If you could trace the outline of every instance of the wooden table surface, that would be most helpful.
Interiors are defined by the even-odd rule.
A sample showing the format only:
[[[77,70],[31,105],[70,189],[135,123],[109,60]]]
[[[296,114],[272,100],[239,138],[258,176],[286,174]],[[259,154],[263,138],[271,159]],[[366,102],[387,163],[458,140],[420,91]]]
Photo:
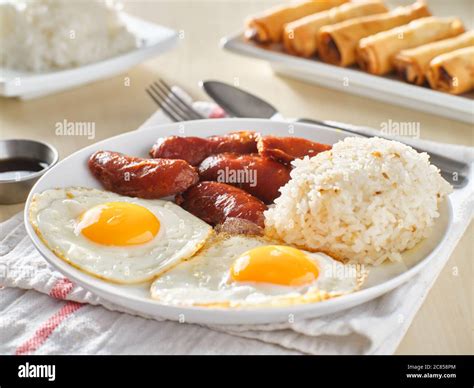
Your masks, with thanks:
[[[160,78],[181,86],[197,99],[207,99],[197,84],[200,80],[213,79],[234,83],[270,101],[287,117],[310,117],[335,120],[379,128],[388,120],[403,122],[420,122],[420,137],[436,141],[474,146],[474,133],[471,125],[308,84],[288,78],[274,75],[268,65],[263,62],[224,52],[218,46],[220,37],[239,30],[246,15],[278,3],[274,1],[186,1],[126,1],[125,10],[144,19],[165,25],[180,31],[182,36],[177,47],[161,56],[137,66],[125,74],[68,91],[28,101],[0,98],[0,138],[30,138],[44,140],[57,147],[62,158],[83,147],[117,134],[135,129],[155,111],[155,105],[144,92],[145,87],[154,80]],[[398,354],[473,354],[473,227],[472,223],[429,293],[397,351]],[[95,139],[89,139],[84,136],[56,136],[54,124],[63,120],[95,123]],[[430,5],[434,14],[473,15],[473,2],[432,0]],[[0,206],[0,222],[23,208],[23,204]],[[469,25],[473,20],[464,20]]]

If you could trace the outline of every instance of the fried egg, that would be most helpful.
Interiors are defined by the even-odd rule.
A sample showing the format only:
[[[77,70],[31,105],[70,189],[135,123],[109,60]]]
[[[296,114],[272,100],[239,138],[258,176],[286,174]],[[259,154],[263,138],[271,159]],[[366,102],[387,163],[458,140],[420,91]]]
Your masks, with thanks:
[[[238,235],[234,236],[218,237],[208,243],[199,253],[189,260],[181,263],[156,279],[151,285],[151,297],[163,303],[173,305],[219,307],[278,306],[317,302],[353,292],[360,288],[367,274],[359,265],[346,265],[322,253],[312,253],[288,246],[284,246],[264,238]]]
[[[212,227],[173,203],[165,200],[147,200],[123,196],[105,191],[78,187],[74,188],[47,190],[34,196],[29,211],[30,221],[39,237],[57,256],[81,270],[97,277],[116,283],[140,283],[151,279],[180,261],[190,257],[202,247],[209,236],[213,233]]]

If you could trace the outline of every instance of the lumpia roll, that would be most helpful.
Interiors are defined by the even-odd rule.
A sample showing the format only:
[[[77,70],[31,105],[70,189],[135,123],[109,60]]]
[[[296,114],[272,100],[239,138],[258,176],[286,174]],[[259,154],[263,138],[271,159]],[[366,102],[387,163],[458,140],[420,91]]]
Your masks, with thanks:
[[[468,91],[474,89],[474,47],[470,46],[437,56],[431,61],[427,75],[428,80],[431,87],[436,90],[446,92],[453,94],[460,94]]]
[[[387,12],[388,10],[380,0],[371,0],[355,3],[347,3],[340,6],[329,9],[329,10],[313,14],[289,23],[285,25],[283,37],[284,46],[287,52],[304,57],[310,57],[316,54],[317,50],[317,34],[320,28],[326,25],[334,24],[342,21],[358,17]]]
[[[474,46],[474,31],[468,31],[456,37],[430,43],[417,47],[400,51],[395,57],[393,63],[396,70],[402,79],[410,83],[421,85],[425,83],[426,79],[425,75],[428,70],[431,60],[439,55],[465,47]]]
[[[430,12],[424,2],[417,2],[409,6],[403,7],[399,7],[390,12],[381,14],[367,16],[348,20],[332,25],[322,27],[318,33],[318,51],[321,58],[326,62],[341,66],[349,66],[355,63],[356,59],[356,49],[360,39],[376,33],[397,27],[419,18],[430,16]]]
[[[406,25],[372,35],[368,37],[361,39],[358,45],[356,57],[358,63],[361,68],[370,73],[380,75],[387,74],[393,70],[393,60],[396,54],[402,50],[419,46],[428,43],[456,36],[464,32],[464,28],[461,20],[456,18],[448,18],[428,17],[413,21]]]
[[[274,43],[282,41],[283,28],[285,24],[314,13],[320,12],[347,2],[349,0],[312,0],[310,1],[302,1],[290,3],[286,5],[274,7],[260,15],[254,16],[247,19],[246,24],[245,37],[260,43]]]

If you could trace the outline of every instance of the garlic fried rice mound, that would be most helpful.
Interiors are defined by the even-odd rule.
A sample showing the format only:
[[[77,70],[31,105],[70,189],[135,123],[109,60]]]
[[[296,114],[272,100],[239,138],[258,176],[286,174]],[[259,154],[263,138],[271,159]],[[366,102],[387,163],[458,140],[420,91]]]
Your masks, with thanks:
[[[274,206],[265,212],[266,233],[270,236],[307,249],[322,251],[338,259],[360,263],[377,265],[388,259],[394,261],[401,261],[401,252],[412,248],[429,234],[435,220],[439,216],[438,205],[452,190],[451,186],[441,177],[437,168],[429,163],[429,156],[425,153],[418,153],[412,148],[401,143],[377,138],[359,138],[351,137],[339,142],[329,151],[321,153],[314,157],[295,160],[290,182],[280,189],[281,193]]]

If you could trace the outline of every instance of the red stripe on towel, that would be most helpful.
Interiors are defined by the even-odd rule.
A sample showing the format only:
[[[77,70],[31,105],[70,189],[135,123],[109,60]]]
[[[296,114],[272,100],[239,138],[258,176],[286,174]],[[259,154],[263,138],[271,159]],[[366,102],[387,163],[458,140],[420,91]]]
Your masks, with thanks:
[[[44,323],[40,327],[34,334],[32,337],[17,348],[15,353],[18,355],[29,354],[35,352],[49,337],[54,331],[63,321],[80,308],[85,305],[79,303],[70,301],[65,304],[59,311],[52,316]]]
[[[70,280],[66,278],[63,278],[56,282],[56,283],[50,291],[49,295],[52,297],[59,299],[65,299],[68,294],[70,293],[74,286],[73,284]]]
[[[69,301],[57,312],[53,315],[37,329],[33,336],[18,347],[15,352],[18,355],[29,354],[35,352],[50,336],[59,325],[72,314],[85,304]],[[65,299],[75,286],[68,278],[63,278],[58,280],[49,293],[50,296],[59,299]]]

